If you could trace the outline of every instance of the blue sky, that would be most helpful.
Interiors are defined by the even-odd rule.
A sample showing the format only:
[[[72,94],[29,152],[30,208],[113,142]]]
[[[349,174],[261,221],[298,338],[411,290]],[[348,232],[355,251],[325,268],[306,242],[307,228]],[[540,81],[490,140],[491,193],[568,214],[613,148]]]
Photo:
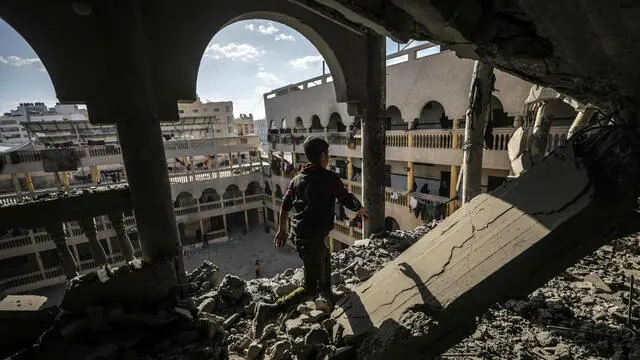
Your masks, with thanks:
[[[253,113],[255,118],[264,117],[264,106],[262,102],[262,94],[272,89],[320,75],[322,71],[322,58],[312,44],[305,38],[294,30],[282,24],[260,20],[248,20],[231,24],[219,32],[212,40],[203,56],[198,76],[197,89],[198,94],[203,101],[233,101],[236,116],[242,113]],[[42,101],[52,106],[57,100],[50,78],[34,51],[25,40],[6,23],[0,20],[0,114],[16,107],[19,102],[29,102]],[[387,38],[387,53],[397,52],[397,44]]]

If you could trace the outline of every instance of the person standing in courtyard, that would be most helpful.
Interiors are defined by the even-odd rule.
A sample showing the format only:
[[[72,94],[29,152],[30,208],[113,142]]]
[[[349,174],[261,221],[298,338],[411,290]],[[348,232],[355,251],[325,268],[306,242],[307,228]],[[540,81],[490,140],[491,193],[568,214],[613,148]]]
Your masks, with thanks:
[[[303,144],[305,154],[310,163],[306,166],[291,180],[284,197],[280,213],[279,226],[274,242],[277,247],[284,247],[288,238],[294,244],[304,266],[304,286],[298,288],[289,294],[277,300],[275,304],[259,303],[254,320],[254,329],[256,336],[260,336],[264,327],[268,321],[278,314],[308,298],[318,297],[327,303],[331,310],[335,301],[331,288],[331,273],[330,252],[325,240],[329,233],[334,227],[335,203],[336,199],[345,207],[355,212],[365,220],[369,216],[356,196],[348,191],[337,174],[328,170],[329,160],[329,145],[325,140],[315,137],[310,137]],[[291,222],[291,233],[287,230],[290,210],[294,213]]]
[[[255,277],[256,279],[260,278],[260,275],[261,267],[259,263],[259,260],[256,260],[255,263]]]

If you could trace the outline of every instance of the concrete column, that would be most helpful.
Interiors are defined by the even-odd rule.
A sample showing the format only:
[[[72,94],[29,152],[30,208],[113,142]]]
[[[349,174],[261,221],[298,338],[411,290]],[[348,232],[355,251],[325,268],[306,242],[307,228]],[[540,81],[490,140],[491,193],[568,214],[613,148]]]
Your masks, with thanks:
[[[116,233],[121,252],[127,262],[131,261],[135,258],[135,254],[134,249],[131,242],[125,229],[124,222],[124,213],[112,213],[107,215]]]
[[[31,175],[29,172],[25,172],[24,175],[27,188],[30,193],[35,193],[35,189]]]
[[[39,251],[35,251],[36,261],[38,265],[39,270],[43,279],[47,279],[46,278],[45,268]],[[34,247],[36,244],[35,237],[32,229],[28,229],[28,235],[31,243]]]
[[[488,111],[495,80],[492,65],[481,61],[475,61],[474,70],[469,97],[469,107],[466,114],[465,131],[465,141],[463,149],[464,154],[463,159],[463,189],[462,200],[463,204],[469,201],[482,192],[481,182],[482,168],[483,142],[484,131],[489,113]]]
[[[228,153],[229,161],[229,166],[231,167],[233,164],[233,158],[232,153]]]
[[[62,189],[60,177],[58,172],[54,172],[56,173],[53,173],[54,177],[54,181],[58,190],[60,190]]]
[[[589,121],[592,117],[596,110],[593,108],[588,108],[578,112],[569,130],[567,135],[567,139],[569,139],[579,130],[583,128],[587,125]]]
[[[17,194],[21,194],[22,192],[22,190],[16,173],[12,173],[11,176],[12,181],[16,192]]]
[[[78,275],[76,262],[66,243],[66,236],[64,232],[63,222],[55,223],[47,224],[46,227],[48,233],[55,245],[58,257],[61,262],[64,273],[67,279],[70,280]]]
[[[334,250],[334,241],[333,237],[329,235],[329,244],[330,252],[333,252]]]
[[[328,128],[326,125],[324,128],[324,137],[325,141],[329,142]]]
[[[147,260],[169,259],[175,261],[178,276],[182,278],[183,272],[180,240],[171,195],[165,152],[158,111],[161,101],[172,102],[167,105],[175,109],[177,119],[177,106],[174,99],[162,98],[155,91],[150,55],[145,34],[145,23],[142,19],[142,10],[139,1],[131,1],[116,7],[101,7],[100,11],[112,13],[101,14],[108,17],[118,16],[119,22],[98,22],[106,27],[98,32],[104,36],[105,54],[114,98],[100,100],[111,102],[104,106],[113,114],[118,113],[117,130],[131,194],[131,198],[144,257]],[[115,55],[127,53],[126,58]],[[92,107],[88,103],[90,115]]]
[[[209,155],[208,160],[207,166],[208,170],[213,170],[214,168],[214,158],[210,156]]]
[[[549,131],[552,123],[552,117],[549,113],[549,108],[546,103],[543,102],[537,110],[535,121],[532,133],[531,158],[532,162],[534,165],[540,162],[544,156],[546,152]]]
[[[92,217],[88,217],[80,219],[79,224],[82,231],[88,239],[89,244],[91,253],[95,263],[98,266],[102,266],[107,264],[107,257],[105,251],[99,241],[97,235],[97,231],[94,218]]]
[[[242,194],[243,199],[244,215],[245,219],[246,231],[249,232],[249,225],[248,212],[246,208],[246,196],[244,192]]]
[[[450,169],[450,193],[449,195],[450,199],[455,198],[458,194],[457,195],[458,181],[461,167],[456,165],[452,165]],[[453,134],[452,141],[452,146],[455,150],[460,147],[459,140],[457,134]],[[452,214],[456,209],[456,203],[452,201],[448,206],[448,215]],[[460,129],[461,125],[461,119],[453,119],[453,130]]]
[[[408,173],[407,174],[407,187],[406,185],[407,192],[414,190],[413,185],[415,180],[414,173],[414,163],[412,162],[407,162]]]
[[[385,164],[385,137],[384,124],[386,85],[386,67],[384,37],[368,33],[367,38],[367,56],[369,60],[367,64],[367,96],[364,107],[361,132],[362,136],[362,150],[363,166],[362,182],[364,206],[369,214],[369,221],[364,223],[364,236],[367,238],[374,233],[384,229],[385,199],[385,178],[384,174]]]
[[[347,157],[347,178],[349,182],[348,185],[348,189],[351,193],[353,187],[351,182],[353,177],[353,161],[352,157]]]
[[[63,186],[65,190],[68,190],[69,188],[69,173],[67,171],[63,171],[65,172],[62,172],[63,178]]]
[[[98,166],[90,166],[90,172],[92,183],[92,184],[97,185],[99,182],[100,178],[100,174]]]

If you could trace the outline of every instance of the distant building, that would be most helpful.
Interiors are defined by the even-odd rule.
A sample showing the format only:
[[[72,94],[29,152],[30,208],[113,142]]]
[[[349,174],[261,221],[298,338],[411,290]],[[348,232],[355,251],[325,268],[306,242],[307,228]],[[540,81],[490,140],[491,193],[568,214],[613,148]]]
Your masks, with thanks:
[[[205,122],[210,122],[213,124],[212,129],[214,137],[224,137],[232,135],[235,133],[233,110],[233,102],[229,101],[219,102],[212,102],[202,103],[199,99],[194,102],[187,104],[178,104],[178,109],[179,115],[183,123],[189,123],[189,118],[196,122],[201,122],[201,120],[208,120]]]
[[[253,120],[254,128],[254,133],[258,136],[260,140],[260,144],[263,146],[267,144],[268,144],[268,135],[267,120],[265,119],[260,119],[258,120]]]
[[[75,121],[88,120],[86,109],[80,109],[77,105],[71,104],[57,104],[53,107],[49,108],[43,102],[37,102],[33,103],[20,103],[17,108],[6,113],[0,117],[0,142],[11,143],[23,143],[29,141],[29,135],[27,129],[20,123],[27,122],[69,121]]]
[[[255,134],[254,123],[252,114],[240,114],[240,117],[234,120],[236,134],[241,135]]]

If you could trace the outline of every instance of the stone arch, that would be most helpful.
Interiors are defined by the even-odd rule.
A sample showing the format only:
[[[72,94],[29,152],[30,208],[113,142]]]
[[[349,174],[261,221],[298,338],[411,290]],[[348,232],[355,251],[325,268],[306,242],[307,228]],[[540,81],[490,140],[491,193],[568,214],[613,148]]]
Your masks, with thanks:
[[[450,122],[446,115],[445,109],[441,103],[437,101],[428,101],[423,107],[420,114],[419,118],[415,120],[414,129],[432,129],[447,128],[447,126]]]
[[[269,182],[265,182],[264,193],[268,195],[271,195],[272,193],[271,188],[269,184]]]
[[[174,202],[174,207],[178,208],[197,205],[197,201],[196,200],[190,192],[181,192],[176,196],[176,200]]]
[[[295,118],[295,129],[298,130],[305,130],[304,122],[300,116],[299,116]]]
[[[269,129],[272,130],[277,129],[275,123],[275,121],[274,120],[270,120],[269,123]]]
[[[253,181],[248,184],[246,189],[245,191],[245,195],[254,195],[259,194],[263,192],[263,190],[260,186],[260,185],[257,181]]]
[[[322,132],[324,131],[324,127],[323,127],[319,116],[315,114],[311,117],[311,132]]]
[[[287,129],[287,125],[286,118],[282,118],[282,119],[280,123],[280,129]]]
[[[276,184],[275,187],[275,192],[276,198],[282,199],[283,195],[281,188],[279,184]]]
[[[407,126],[408,124],[404,122],[400,109],[396,105],[392,105],[387,108],[386,112],[385,121],[385,130],[407,130]]]
[[[398,222],[392,217],[385,217],[385,230],[387,231],[391,231],[400,230],[400,226]]]
[[[220,199],[220,197],[216,190],[212,188],[207,188],[202,191],[202,193],[200,199],[199,199],[201,203],[213,202],[221,200]]]
[[[223,199],[227,200],[228,199],[241,198],[242,196],[242,192],[238,186],[239,185],[233,184],[229,184],[231,185],[228,185],[223,194]]]
[[[505,111],[502,103],[499,98],[494,95],[491,96],[491,101],[490,105],[491,111],[490,115],[491,115],[492,124],[494,128],[501,127],[509,127],[513,125],[513,117],[509,117]]]
[[[330,115],[329,120],[328,127],[329,131],[344,132],[346,131],[346,127],[342,120],[341,116],[338,112],[334,112]]]

